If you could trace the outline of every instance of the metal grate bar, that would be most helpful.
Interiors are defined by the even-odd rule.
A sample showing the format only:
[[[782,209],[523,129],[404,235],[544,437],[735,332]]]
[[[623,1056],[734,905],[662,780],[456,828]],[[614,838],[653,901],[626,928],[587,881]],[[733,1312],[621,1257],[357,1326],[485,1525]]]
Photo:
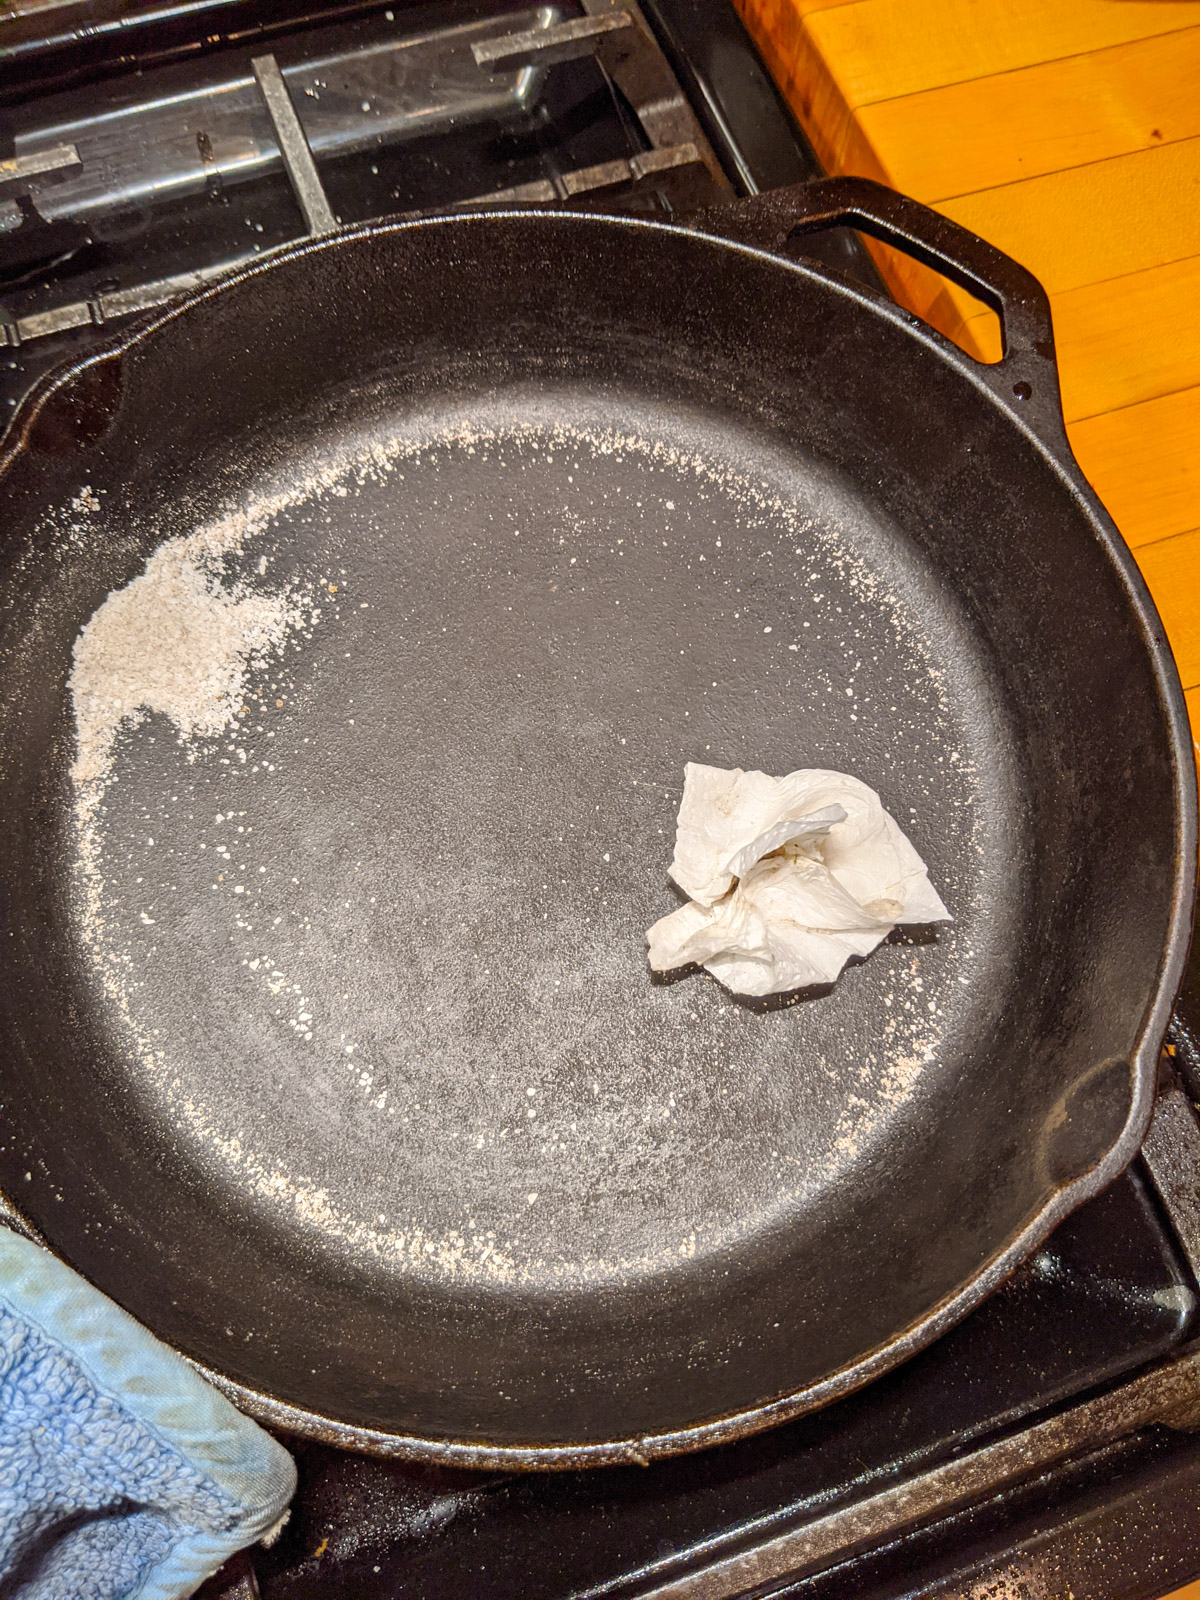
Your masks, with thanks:
[[[472,44],[472,53],[477,64],[496,72],[575,59],[593,53],[603,35],[633,28],[633,19],[627,12],[619,11],[603,15],[578,18],[546,28],[523,30]]]
[[[39,177],[79,167],[81,162],[77,146],[72,143],[60,143],[24,154],[0,160],[0,188],[23,187]]]
[[[274,54],[252,58],[251,67],[272,123],[287,173],[310,235],[319,236],[335,232],[339,224],[330,206],[299,118]]]

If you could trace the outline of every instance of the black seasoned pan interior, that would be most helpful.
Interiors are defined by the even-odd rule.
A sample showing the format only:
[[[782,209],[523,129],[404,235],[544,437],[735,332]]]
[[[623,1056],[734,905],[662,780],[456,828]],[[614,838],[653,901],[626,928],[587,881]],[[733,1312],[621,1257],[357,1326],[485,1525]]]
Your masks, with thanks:
[[[1187,820],[1168,667],[1097,509],[957,358],[890,312],[802,267],[682,231],[612,219],[508,214],[398,225],[302,251],[195,303],[39,398],[3,479],[3,1189],[69,1262],[266,1415],[350,1441],[473,1463],[557,1464],[681,1449],[780,1418],[865,1379],[960,1315],[1063,1212],[1131,1156],[1148,1106],[1148,1065],[1186,909]],[[875,785],[923,854],[955,922],[899,934],[828,992],[770,1003],[738,1002],[703,973],[652,980],[641,932],[677,902],[666,873],[685,761],[764,768],[839,767]],[[82,626],[168,542],[238,604],[289,596],[290,614],[247,671],[231,726],[183,738],[167,707],[121,729],[103,784],[72,792],[71,648]],[[178,660],[169,617],[123,663],[135,684]]]

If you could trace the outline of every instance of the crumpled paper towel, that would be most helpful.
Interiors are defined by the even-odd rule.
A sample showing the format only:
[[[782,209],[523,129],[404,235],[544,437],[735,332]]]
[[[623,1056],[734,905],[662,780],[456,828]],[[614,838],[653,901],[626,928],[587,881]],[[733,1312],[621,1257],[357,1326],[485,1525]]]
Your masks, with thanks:
[[[898,923],[929,923],[952,920],[915,849],[872,789],[853,776],[821,769],[798,770],[785,777],[688,763],[670,874],[691,898],[687,904],[656,922],[647,932],[650,966],[659,972],[698,962],[734,993],[759,996],[835,981],[850,956],[868,956]]]

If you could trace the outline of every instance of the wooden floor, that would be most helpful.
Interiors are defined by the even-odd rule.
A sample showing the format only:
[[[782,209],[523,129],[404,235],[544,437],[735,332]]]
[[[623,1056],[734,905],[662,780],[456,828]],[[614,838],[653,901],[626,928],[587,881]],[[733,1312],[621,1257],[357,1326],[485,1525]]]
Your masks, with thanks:
[[[1052,298],[1068,429],[1078,460],[1136,553],[1174,647],[1196,730],[1200,730],[1200,4],[1193,0],[833,0],[734,0],[828,171],[872,176],[933,205],[1019,259],[1040,278]],[[999,354],[998,324],[990,310],[931,272],[881,248],[876,256],[894,294],[982,359]]]

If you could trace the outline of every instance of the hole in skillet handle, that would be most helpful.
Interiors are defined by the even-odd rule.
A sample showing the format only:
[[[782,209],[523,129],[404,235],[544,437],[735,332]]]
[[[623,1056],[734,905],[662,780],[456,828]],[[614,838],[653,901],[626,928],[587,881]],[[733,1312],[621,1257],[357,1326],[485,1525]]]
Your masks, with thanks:
[[[889,295],[911,311],[914,324],[927,323],[975,360],[992,366],[1003,359],[1003,328],[1000,314],[990,305],[932,269],[921,264],[906,253],[863,235],[863,247],[876,265]],[[818,233],[802,237],[805,254],[826,234]]]
[[[23,431],[24,444],[30,452],[56,457],[66,457],[85,454],[109,433],[120,411],[124,387],[122,356],[115,353],[92,360],[52,381],[49,391],[32,399],[32,416]]]
[[[967,289],[957,276],[951,278],[937,266],[925,265],[908,249],[898,248],[876,236],[881,230],[856,229],[850,226],[797,225],[779,236],[778,247],[791,256],[799,256],[838,268],[837,255],[829,249],[829,241],[854,240],[873,271],[867,286],[905,307],[913,325],[928,324],[979,363],[994,365],[1004,359],[1004,337],[1001,313],[991,301],[981,298],[974,283]]]

